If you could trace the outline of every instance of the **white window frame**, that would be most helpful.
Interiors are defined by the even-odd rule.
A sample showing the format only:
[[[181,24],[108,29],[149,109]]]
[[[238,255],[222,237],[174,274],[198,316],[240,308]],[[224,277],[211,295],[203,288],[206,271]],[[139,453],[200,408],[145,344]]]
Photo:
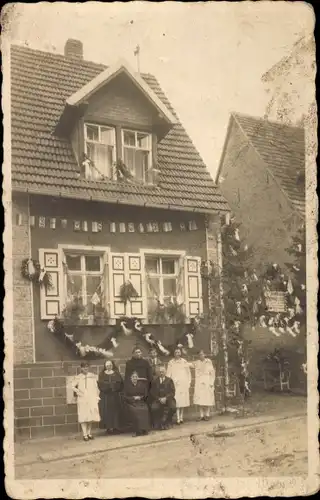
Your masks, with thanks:
[[[64,308],[67,302],[68,295],[67,292],[67,277],[64,272],[63,265],[66,261],[66,254],[71,253],[78,254],[82,257],[80,262],[84,262],[85,255],[99,255],[101,259],[101,271],[99,272],[90,271],[84,273],[93,276],[101,276],[104,271],[104,296],[105,302],[101,305],[109,310],[110,302],[108,278],[108,271],[104,268],[108,264],[108,260],[110,252],[110,247],[100,246],[78,245],[60,244],[58,245],[59,261],[61,264],[60,272],[62,277],[63,289],[61,292],[62,304],[63,304],[62,309]],[[81,268],[81,271],[71,271],[71,273],[76,275],[77,273],[83,277],[84,272]],[[85,301],[86,303],[87,298],[86,294],[84,294]],[[85,285],[82,291],[86,291],[86,287]],[[88,304],[84,303],[85,307]]]
[[[178,285],[179,271],[179,265],[182,259],[184,259],[186,255],[185,251],[164,250],[160,249],[141,249],[141,253],[143,257],[145,263],[147,258],[162,259],[171,258],[177,260],[178,267],[175,271],[175,275],[163,275],[162,273],[158,274],[148,273],[149,277],[155,277],[160,278],[160,291],[159,300],[163,302],[164,297],[163,290],[163,277],[176,277]],[[146,302],[148,302],[148,297],[147,280],[145,280],[145,292]],[[185,290],[183,290],[183,298],[185,298]],[[148,304],[146,304],[146,309],[148,314]],[[145,274],[147,277],[147,272],[145,268]]]
[[[116,130],[114,126],[105,125],[89,122],[84,122],[84,151],[87,156],[93,161],[88,154],[87,143],[96,144],[103,144],[107,146],[113,146],[112,159],[112,163],[116,163]],[[113,144],[108,144],[101,141],[101,128],[111,130],[113,134]],[[92,140],[87,138],[87,126],[98,127],[98,132],[99,140],[97,141]],[[114,179],[114,170],[111,166],[111,179]],[[85,177],[88,178],[91,176],[89,174],[90,170],[85,172]],[[91,168],[97,169],[97,174],[99,171],[99,166],[95,165]],[[102,172],[101,175],[105,175]]]
[[[124,128],[122,128],[121,131],[122,156],[123,161],[125,164],[124,157],[125,159],[124,152],[125,149],[132,149],[135,151],[146,151],[149,153],[148,158],[148,172],[152,165],[152,153],[153,155],[152,146],[152,133],[140,130],[136,130]],[[148,137],[148,149],[137,147],[137,141],[138,143],[137,136],[138,134],[146,134]],[[135,134],[135,146],[125,145],[124,140],[124,132]],[[128,165],[126,165],[135,179],[136,177],[136,172],[132,171]],[[147,178],[147,172],[144,172],[143,182],[146,183],[148,179]]]

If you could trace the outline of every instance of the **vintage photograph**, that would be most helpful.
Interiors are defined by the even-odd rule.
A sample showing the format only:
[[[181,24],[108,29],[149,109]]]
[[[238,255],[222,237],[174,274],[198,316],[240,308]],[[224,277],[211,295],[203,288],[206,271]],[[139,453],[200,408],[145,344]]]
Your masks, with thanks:
[[[317,111],[315,96],[316,65],[313,9],[304,2],[102,3],[41,3],[33,4],[12,3],[2,8],[2,28],[4,137],[5,277],[5,458],[7,494],[14,498],[118,498],[127,496],[188,498],[307,495],[317,491],[319,483],[317,364],[317,204],[316,189]]]

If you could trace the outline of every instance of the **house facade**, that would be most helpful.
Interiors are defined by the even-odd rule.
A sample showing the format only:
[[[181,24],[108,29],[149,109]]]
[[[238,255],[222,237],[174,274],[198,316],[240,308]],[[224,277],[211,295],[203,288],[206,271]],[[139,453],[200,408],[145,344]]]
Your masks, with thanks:
[[[201,158],[155,78],[148,74],[138,74],[124,61],[111,68],[84,60],[82,44],[76,40],[67,40],[64,56],[17,46],[11,48],[11,101],[13,315],[15,422],[16,436],[28,438],[72,432],[77,429],[75,404],[68,396],[68,377],[75,373],[80,362],[79,352],[70,349],[67,340],[97,348],[115,329],[118,321],[125,316],[137,318],[161,345],[172,345],[193,318],[208,310],[208,294],[200,272],[201,261],[210,260],[219,265],[221,258],[220,220],[229,210],[227,203],[214,183]],[[63,338],[47,327],[56,317],[60,318],[76,298],[80,307],[75,322],[69,321],[68,338]],[[119,339],[113,352],[122,369],[137,340],[131,335]],[[210,352],[210,334],[205,331],[195,337],[194,346]],[[173,305],[184,316],[183,324],[173,316],[163,324],[163,312]],[[131,290],[130,298],[124,299],[127,284]]]
[[[249,116],[233,113],[230,117],[228,129],[217,175],[216,180],[232,211],[241,225],[241,233],[244,240],[255,249],[253,260],[257,270],[262,269],[267,264],[277,263],[281,267],[291,259],[286,250],[292,243],[291,239],[305,219],[305,152],[304,129]]]

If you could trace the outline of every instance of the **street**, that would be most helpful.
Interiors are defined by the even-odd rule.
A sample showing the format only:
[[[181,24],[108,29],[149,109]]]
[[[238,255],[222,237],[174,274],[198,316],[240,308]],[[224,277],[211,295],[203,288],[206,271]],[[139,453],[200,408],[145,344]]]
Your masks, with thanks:
[[[158,478],[200,477],[289,476],[306,475],[308,470],[307,437],[307,417],[300,417],[294,419],[232,431],[219,432],[219,437],[210,432],[206,435],[185,437],[177,441],[156,443],[94,454],[84,458],[63,460],[16,467],[16,479],[58,479],[137,478],[141,477]],[[102,437],[98,439],[109,439]]]

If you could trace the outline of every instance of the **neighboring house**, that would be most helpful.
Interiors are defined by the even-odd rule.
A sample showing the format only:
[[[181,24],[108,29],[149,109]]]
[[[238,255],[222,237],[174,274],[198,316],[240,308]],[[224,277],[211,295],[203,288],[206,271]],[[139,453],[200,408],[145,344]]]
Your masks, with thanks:
[[[51,435],[76,428],[74,412],[66,407],[66,375],[74,373],[76,360],[70,351],[47,327],[48,321],[61,313],[71,295],[78,294],[85,307],[81,326],[77,326],[76,335],[83,343],[98,345],[114,327],[116,320],[124,315],[139,317],[164,344],[164,328],[153,319],[158,300],[164,304],[175,298],[183,306],[187,321],[208,308],[208,296],[200,275],[200,261],[208,259],[218,263],[220,258],[220,217],[230,209],[155,78],[149,74],[136,74],[124,61],[112,68],[83,60],[82,42],[67,40],[64,56],[17,46],[11,47],[12,205],[13,227],[13,331],[15,371],[16,427],[23,436]],[[47,289],[25,279],[21,274],[22,261],[30,257],[40,263],[41,268],[50,273],[54,288]],[[129,279],[137,290],[137,296],[126,304],[119,299],[120,286]],[[99,326],[92,325],[93,305],[98,302],[108,315],[107,323]],[[124,338],[115,352],[117,359],[130,356],[135,341]],[[209,332],[204,332],[196,342],[197,346],[210,350]]]
[[[291,245],[291,237],[304,222],[305,214],[305,152],[304,129],[240,114],[232,113],[230,120],[216,180],[232,211],[241,225],[241,232],[248,245],[254,245],[254,264],[259,270],[269,263],[277,263],[282,266],[291,259],[285,249]]]

